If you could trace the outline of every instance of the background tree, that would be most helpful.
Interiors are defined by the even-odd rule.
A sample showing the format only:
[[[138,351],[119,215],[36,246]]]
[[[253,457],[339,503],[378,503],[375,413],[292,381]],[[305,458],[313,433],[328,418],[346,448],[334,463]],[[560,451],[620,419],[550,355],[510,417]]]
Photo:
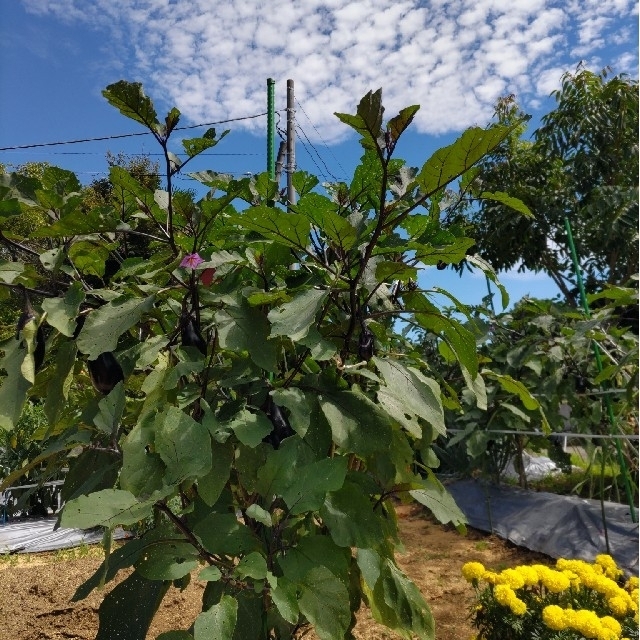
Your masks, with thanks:
[[[607,499],[626,502],[625,485],[614,441],[610,439],[580,439],[579,434],[598,435],[633,435],[637,430],[638,382],[638,336],[617,323],[616,304],[633,304],[638,297],[634,289],[610,288],[607,293],[608,301],[588,319],[569,305],[547,300],[522,299],[509,311],[486,322],[479,314],[470,325],[479,340],[486,391],[487,410],[481,411],[454,368],[447,373],[446,360],[441,369],[448,385],[456,389],[461,406],[450,406],[445,413],[447,427],[459,430],[453,437],[436,443],[436,451],[444,472],[468,475],[480,472],[498,483],[509,461],[520,473],[520,486],[527,487],[522,460],[524,450],[543,451],[559,464],[568,474],[571,470],[568,455],[562,450],[563,432],[573,433],[587,453],[589,463],[602,460],[620,471],[607,485]],[[621,439],[621,447],[635,498],[638,484],[638,448],[633,440]],[[521,384],[534,391],[534,395],[543,408],[554,438],[540,429],[537,412],[518,401],[518,389]],[[609,424],[602,389],[609,391],[616,422],[616,429]],[[593,357],[592,340],[597,340],[603,354],[604,368],[600,374]],[[493,377],[497,372],[506,378],[510,384],[499,385]],[[601,294],[595,294],[590,301],[604,300]],[[431,358],[446,356],[433,352]]]
[[[609,76],[606,70],[599,74],[580,68],[576,72],[564,74],[561,88],[553,94],[557,103],[555,109],[545,116],[530,140],[523,139],[521,130],[515,129],[512,135],[481,163],[477,178],[481,190],[492,190],[508,185],[510,194],[522,200],[534,214],[532,218],[515,216],[500,202],[485,200],[469,214],[480,254],[498,271],[515,268],[545,272],[553,279],[568,302],[575,305],[579,297],[573,273],[564,224],[565,215],[570,220],[587,292],[600,291],[605,284],[626,285],[638,269],[638,83],[624,76]],[[512,96],[497,103],[498,122],[511,123],[523,116]]]

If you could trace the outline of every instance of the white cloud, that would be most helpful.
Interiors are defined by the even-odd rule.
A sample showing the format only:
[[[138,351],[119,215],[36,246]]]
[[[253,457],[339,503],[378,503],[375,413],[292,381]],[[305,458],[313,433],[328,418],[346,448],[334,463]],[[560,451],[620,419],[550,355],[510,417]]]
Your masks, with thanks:
[[[633,0],[459,0],[456,4],[442,0],[291,0],[228,0],[219,4],[206,0],[21,0],[29,12],[101,30],[105,41],[113,42],[112,56],[126,60],[127,79],[142,81],[149,95],[165,97],[168,105],[176,104],[190,122],[201,122],[256,114],[265,110],[266,78],[277,80],[278,108],[284,108],[286,79],[295,79],[296,96],[326,142],[338,141],[349,132],[332,113],[353,111],[361,95],[382,86],[388,114],[410,104],[423,105],[415,120],[418,131],[434,134],[458,131],[471,124],[485,124],[491,117],[496,97],[513,92],[525,109],[537,107],[559,83],[562,72],[573,69],[581,59],[628,66],[622,70],[637,75],[637,8]],[[262,123],[250,120],[233,126],[262,127]],[[617,53],[609,60],[607,46],[615,42]]]

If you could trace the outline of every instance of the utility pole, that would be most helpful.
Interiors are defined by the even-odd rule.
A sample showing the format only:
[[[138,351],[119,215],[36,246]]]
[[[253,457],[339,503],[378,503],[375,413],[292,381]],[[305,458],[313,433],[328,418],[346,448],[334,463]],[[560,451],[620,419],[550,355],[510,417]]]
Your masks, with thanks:
[[[293,184],[293,174],[295,170],[295,119],[294,96],[294,81],[288,78],[287,83],[287,162],[286,166],[287,178],[287,196],[288,210],[291,211],[291,207],[295,204],[295,192]]]

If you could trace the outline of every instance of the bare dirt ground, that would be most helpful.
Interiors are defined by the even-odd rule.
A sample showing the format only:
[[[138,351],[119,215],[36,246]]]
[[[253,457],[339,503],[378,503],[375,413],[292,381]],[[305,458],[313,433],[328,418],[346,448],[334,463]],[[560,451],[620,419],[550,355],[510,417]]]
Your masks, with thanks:
[[[406,552],[397,555],[398,564],[416,583],[430,606],[436,622],[436,640],[467,640],[475,634],[467,618],[469,606],[473,599],[473,590],[462,577],[460,571],[464,562],[476,560],[491,568],[499,569],[527,562],[551,563],[549,558],[516,547],[496,537],[472,529],[464,536],[431,520],[420,508],[403,506],[398,508],[401,536]],[[87,553],[84,558],[73,552],[44,553],[25,556],[15,555],[0,562],[0,640],[94,640],[98,625],[98,608],[105,592],[94,592],[82,602],[69,602],[77,586],[93,574],[100,564],[98,552]],[[153,640],[161,633],[173,629],[187,629],[199,612],[205,583],[193,579],[184,593],[172,588],[166,595],[146,639]],[[354,634],[358,640],[395,640],[398,636],[373,621],[367,610],[361,610],[358,615],[359,621]],[[305,640],[318,640],[312,633]]]

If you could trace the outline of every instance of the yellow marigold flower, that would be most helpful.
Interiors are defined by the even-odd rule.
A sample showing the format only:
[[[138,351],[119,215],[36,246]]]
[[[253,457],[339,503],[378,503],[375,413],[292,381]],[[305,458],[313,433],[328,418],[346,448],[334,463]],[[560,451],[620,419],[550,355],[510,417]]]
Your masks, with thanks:
[[[598,565],[603,569],[606,576],[614,580],[623,575],[623,571],[619,569],[614,559],[610,555],[606,554],[598,554],[595,560],[595,564]]]
[[[509,568],[504,570],[500,573],[501,583],[507,585],[515,590],[522,588],[525,584],[525,580],[521,574],[517,569]]]
[[[584,586],[591,588],[595,582],[598,575],[594,569],[594,567],[583,561],[579,560],[575,560],[559,559],[556,564],[556,567],[560,570],[570,570],[578,576]]]
[[[613,580],[603,575],[596,575],[591,586],[593,589],[609,598],[625,593]]]
[[[500,581],[497,573],[487,570],[482,575],[481,579],[489,584],[494,585],[499,584]]]
[[[495,586],[494,593],[495,598],[498,603],[504,606],[508,606],[512,600],[516,598],[514,591],[506,584],[499,584]]]
[[[522,577],[526,586],[533,586],[537,584],[539,580],[538,575],[535,569],[530,566],[524,565],[516,568],[519,573]]]
[[[526,613],[527,609],[525,602],[516,597],[515,597],[510,601],[509,606],[511,610],[515,615],[520,616],[524,615]]]
[[[581,633],[587,638],[598,638],[598,634],[601,629],[600,620],[595,612],[585,609],[576,611],[571,622],[571,627]]]
[[[580,588],[580,579],[578,575],[572,571],[564,568],[561,572],[567,577],[570,583],[571,588],[576,589]]]
[[[606,629],[613,631],[616,635],[618,638],[622,631],[622,628],[619,622],[614,618],[610,616],[605,616],[600,619],[600,624]]]
[[[639,587],[639,581],[638,577],[634,576],[631,576],[627,581],[624,586],[625,589],[630,592]]]
[[[563,630],[567,628],[565,620],[565,611],[557,605],[547,605],[542,612],[542,618],[545,625],[551,629],[556,630]]]
[[[636,588],[631,591],[630,596],[631,606],[632,610],[636,611],[637,613],[638,609],[639,596],[639,592],[638,588]]]
[[[463,565],[462,570],[462,574],[465,579],[469,582],[477,581],[482,578],[485,571],[485,567],[481,563],[477,562],[468,562]]]
[[[544,570],[539,572],[540,580],[545,587],[550,591],[554,593],[559,593],[570,588],[570,583],[569,578],[564,573],[547,568]]]
[[[614,596],[609,598],[607,602],[610,610],[616,615],[620,616],[624,616],[627,612],[628,609],[627,602],[625,599],[619,596]]]

